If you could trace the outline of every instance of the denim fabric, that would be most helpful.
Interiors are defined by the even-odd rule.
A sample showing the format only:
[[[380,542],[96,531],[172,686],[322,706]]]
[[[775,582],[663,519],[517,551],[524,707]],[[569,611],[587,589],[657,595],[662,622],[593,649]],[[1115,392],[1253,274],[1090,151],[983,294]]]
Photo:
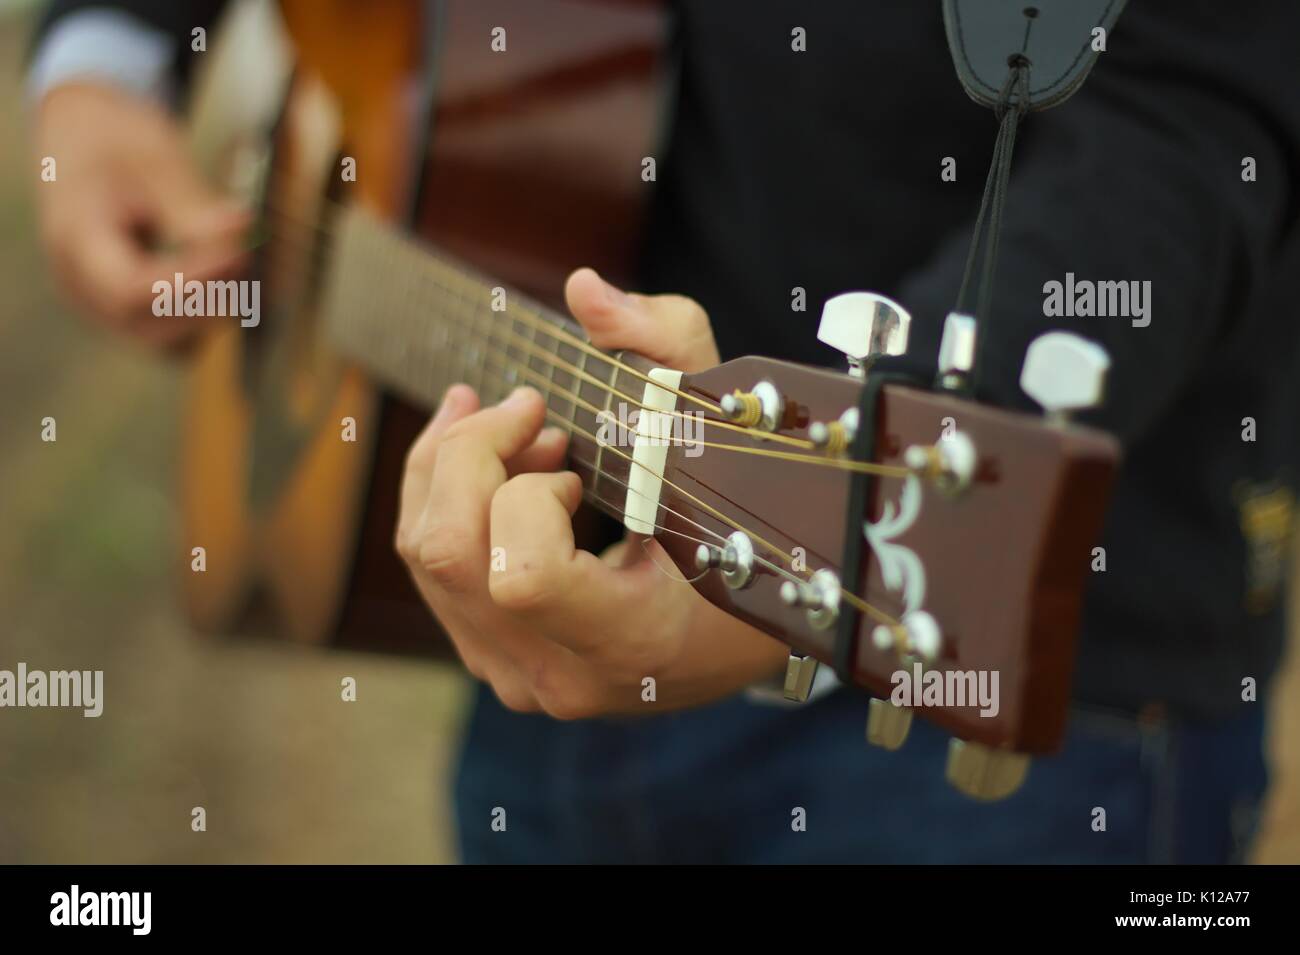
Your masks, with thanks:
[[[846,689],[799,708],[768,707],[737,698],[694,711],[641,720],[564,723],[505,711],[488,689],[479,688],[454,785],[461,850],[465,862],[791,863],[824,862],[952,863],[1129,863],[1241,861],[1253,833],[1266,783],[1263,706],[1243,703],[1240,715],[1210,725],[1147,720],[1076,710],[1061,754],[1034,761],[1023,788],[1002,803],[978,803],[951,789],[943,778],[948,738],[918,718],[904,747],[890,754],[864,742],[867,699]],[[1106,831],[1093,831],[1095,807],[1105,808]],[[795,831],[791,824],[799,807],[806,815],[806,831]],[[496,809],[504,809],[505,831],[494,831],[492,821]]]

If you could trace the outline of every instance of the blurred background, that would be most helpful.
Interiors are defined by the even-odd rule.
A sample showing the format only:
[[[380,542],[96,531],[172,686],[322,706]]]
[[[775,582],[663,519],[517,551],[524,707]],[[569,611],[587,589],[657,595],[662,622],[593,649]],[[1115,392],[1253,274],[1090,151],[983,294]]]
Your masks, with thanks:
[[[455,859],[446,786],[467,689],[456,670],[371,656],[304,651],[265,642],[208,642],[188,632],[175,598],[176,514],[173,499],[182,368],[87,327],[59,301],[36,243],[31,194],[39,181],[39,165],[29,154],[22,90],[22,60],[36,5],[0,0],[0,288],[0,599],[0,669],[103,669],[106,707],[98,720],[69,709],[0,709],[0,863],[287,862],[435,862]],[[357,703],[342,703],[340,681],[347,675],[357,679]],[[56,418],[58,442],[40,442],[40,420]],[[207,810],[207,832],[191,832],[191,809]]]
[[[35,240],[31,193],[39,184],[39,162],[28,153],[22,92],[22,58],[35,6],[22,0],[0,0],[0,332],[0,663],[0,669],[103,669],[106,707],[98,720],[69,709],[0,709],[0,863],[291,862],[454,862],[447,783],[468,693],[458,672],[428,664],[305,650],[254,641],[207,642],[189,633],[175,599],[176,512],[172,497],[182,369],[85,327],[58,301]],[[1262,704],[1277,707],[1273,790],[1256,862],[1300,862],[1300,668],[1293,648],[1285,674]],[[41,418],[57,419],[58,442],[39,440]],[[357,703],[340,701],[340,680],[357,679]],[[191,809],[206,808],[207,832],[191,831]]]

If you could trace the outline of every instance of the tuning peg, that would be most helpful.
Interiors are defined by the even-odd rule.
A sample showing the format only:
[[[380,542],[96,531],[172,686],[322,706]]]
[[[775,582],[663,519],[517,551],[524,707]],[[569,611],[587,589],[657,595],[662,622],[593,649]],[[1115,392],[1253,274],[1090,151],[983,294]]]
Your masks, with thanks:
[[[959,791],[972,798],[983,801],[995,801],[1011,796],[1022,784],[1029,768],[1029,758],[1024,755],[954,738],[950,742],[946,772],[947,781]]]
[[[823,568],[818,570],[805,582],[786,580],[779,590],[779,597],[787,606],[804,609],[809,622],[814,628],[824,630],[832,626],[838,618],[841,589],[839,580],[833,571]]]
[[[973,316],[951,311],[946,317],[940,345],[938,364],[939,382],[945,389],[954,390],[963,385],[974,365],[977,325]]]
[[[1020,379],[1021,388],[1044,409],[1051,420],[1064,422],[1072,412],[1100,405],[1110,364],[1109,354],[1099,345],[1067,332],[1053,331],[1041,335],[1032,342],[1027,351]]]
[[[884,699],[872,698],[869,703],[869,714],[866,729],[866,740],[873,745],[892,751],[899,749],[906,740],[912,722],[913,712],[911,708],[896,705]]]
[[[815,657],[802,655],[792,651],[788,656],[783,695],[787,701],[800,703],[806,702],[811,692],[812,686],[818,670],[819,662]]]
[[[817,335],[822,342],[841,351],[848,359],[850,375],[864,378],[871,362],[883,355],[896,356],[906,353],[911,316],[901,305],[885,296],[870,292],[851,292],[838,295],[828,300],[824,305]]]
[[[936,661],[943,646],[942,632],[934,617],[926,611],[909,611],[896,626],[877,625],[872,632],[872,643],[878,650],[885,651],[895,650],[914,655],[927,662]]]
[[[719,405],[724,415],[732,422],[745,427],[756,427],[769,432],[776,431],[781,423],[785,408],[783,396],[771,381],[760,381],[748,392],[742,392],[738,389],[721,397]]]
[[[754,551],[751,539],[744,532],[736,531],[729,536],[721,547],[703,543],[698,546],[695,553],[695,566],[701,571],[719,569],[727,586],[732,589],[742,589],[750,583],[753,577],[754,565]]]
[[[808,436],[814,446],[831,454],[838,454],[848,448],[855,438],[859,422],[859,413],[857,407],[850,407],[843,412],[837,421],[828,422],[814,421],[809,425]]]

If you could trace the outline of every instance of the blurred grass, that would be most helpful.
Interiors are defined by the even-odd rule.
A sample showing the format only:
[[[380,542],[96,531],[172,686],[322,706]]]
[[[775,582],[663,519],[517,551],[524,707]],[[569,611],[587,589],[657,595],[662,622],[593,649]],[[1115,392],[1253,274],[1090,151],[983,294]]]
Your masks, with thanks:
[[[312,652],[254,642],[206,643],[189,633],[175,601],[172,574],[176,519],[172,496],[180,369],[88,329],[58,302],[35,243],[30,191],[38,187],[38,165],[29,157],[18,85],[26,17],[0,16],[0,289],[0,606],[0,667],[104,669],[106,706],[100,719],[85,719],[78,710],[0,709],[0,862],[424,862],[453,860],[451,817],[445,790],[465,697],[463,680],[451,670],[364,656]],[[40,420],[47,415],[57,419],[57,443],[40,441]],[[340,701],[342,677],[357,678],[358,702]],[[191,808],[207,810],[207,832],[191,832]]]
[[[26,17],[0,14],[0,273],[0,620],[0,667],[104,669],[105,715],[92,721],[71,710],[0,709],[0,862],[429,862],[454,858],[446,781],[465,697],[465,683],[455,672],[424,665],[252,643],[204,643],[189,633],[176,605],[170,571],[176,517],[171,498],[180,370],[84,327],[58,303],[36,246],[29,193],[38,186],[38,165],[28,156],[18,81]],[[1271,694],[1277,717],[1272,742],[1275,785],[1256,859],[1265,862],[1300,862],[1300,667],[1293,651],[1287,672]],[[358,703],[340,702],[340,680],[347,675],[358,680]],[[49,414],[58,421],[58,442],[40,442],[40,420]],[[208,832],[190,831],[190,810],[201,805],[207,809]]]

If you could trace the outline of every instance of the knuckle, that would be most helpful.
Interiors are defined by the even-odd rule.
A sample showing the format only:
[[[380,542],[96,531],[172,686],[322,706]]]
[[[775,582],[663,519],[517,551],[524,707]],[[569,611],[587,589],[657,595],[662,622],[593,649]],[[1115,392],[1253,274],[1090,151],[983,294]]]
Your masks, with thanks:
[[[542,712],[557,720],[564,721],[572,721],[592,718],[600,713],[593,695],[578,686],[561,684],[534,689],[534,696]]]
[[[400,522],[394,531],[393,548],[408,565],[414,565],[418,560],[418,546],[415,542],[417,537],[406,527]]]
[[[416,558],[420,567],[437,583],[447,589],[461,589],[470,582],[471,572],[470,552],[472,545],[472,536],[466,527],[454,524],[445,524],[422,535],[416,549]]]
[[[504,707],[514,712],[521,713],[534,713],[539,712],[539,705],[537,699],[530,690],[513,680],[503,679],[495,679],[490,682],[494,692]]]
[[[567,721],[591,718],[600,715],[602,711],[592,684],[587,680],[583,671],[572,664],[553,659],[546,665],[538,664],[531,673],[531,691],[541,711],[555,719]]]
[[[709,321],[706,311],[695,299],[680,295],[672,296],[673,304],[679,311],[684,321],[689,325],[703,327],[708,327]]]
[[[446,432],[440,433],[427,424],[409,448],[404,460],[403,472],[406,476],[414,472],[431,472],[436,462],[440,448],[444,446],[447,436]]]
[[[471,677],[482,682],[487,682],[487,670],[480,655],[463,647],[457,647],[463,665]]]
[[[537,611],[551,604],[558,590],[556,576],[548,566],[526,561],[522,566],[491,573],[489,580],[489,593],[494,603],[505,610],[518,613]]]

